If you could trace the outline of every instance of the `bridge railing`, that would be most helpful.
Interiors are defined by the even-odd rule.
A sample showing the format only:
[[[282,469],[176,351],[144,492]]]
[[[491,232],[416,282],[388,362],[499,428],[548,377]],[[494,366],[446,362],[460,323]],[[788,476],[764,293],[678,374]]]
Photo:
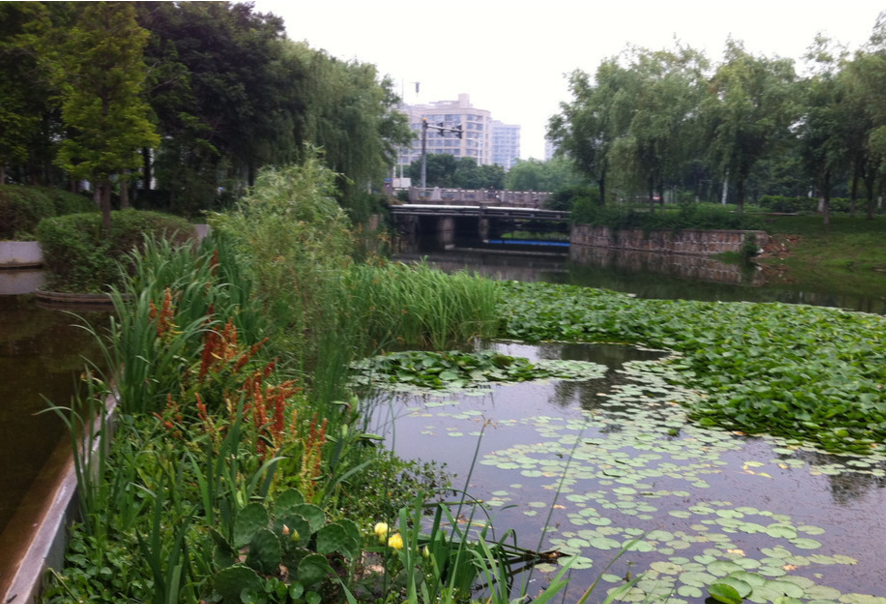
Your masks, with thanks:
[[[431,203],[441,205],[455,205],[488,204],[507,206],[533,208],[540,208],[542,204],[550,193],[535,191],[509,191],[430,188],[423,191],[417,187],[409,187],[409,203]]]

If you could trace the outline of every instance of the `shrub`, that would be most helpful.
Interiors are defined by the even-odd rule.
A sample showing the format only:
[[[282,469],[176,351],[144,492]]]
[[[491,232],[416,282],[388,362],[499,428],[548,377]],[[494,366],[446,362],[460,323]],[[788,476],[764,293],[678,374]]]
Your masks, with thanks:
[[[582,204],[590,207],[599,206],[601,202],[599,190],[596,186],[582,185],[574,185],[557,191],[543,202],[542,207],[546,209],[561,211],[571,211],[576,204]]]
[[[52,200],[41,190],[35,187],[26,187],[14,185],[0,185],[0,240],[7,239],[22,239],[33,233],[41,220],[56,215]]]
[[[47,286],[55,291],[98,292],[105,290],[108,285],[120,285],[121,275],[117,267],[118,262],[125,262],[129,253],[134,249],[143,246],[146,235],[181,243],[195,237],[194,227],[182,219],[158,213],[126,210],[112,213],[113,226],[110,235],[102,237],[101,214],[97,212],[74,214],[46,219],[39,224],[36,235],[43,251],[44,265],[48,273]]]
[[[48,187],[33,187],[34,191],[38,191],[50,199],[54,207],[56,217],[57,216],[79,213],[98,212],[99,208],[90,197],[56,188]]]
[[[696,204],[688,204],[680,205],[678,211],[662,210],[655,212],[628,206],[598,206],[578,200],[572,212],[572,223],[577,224],[588,224],[596,226],[607,226],[614,229],[642,229],[648,232],[657,230],[706,229],[763,229],[763,222],[759,217],[743,213],[734,212],[718,206],[707,206]]]

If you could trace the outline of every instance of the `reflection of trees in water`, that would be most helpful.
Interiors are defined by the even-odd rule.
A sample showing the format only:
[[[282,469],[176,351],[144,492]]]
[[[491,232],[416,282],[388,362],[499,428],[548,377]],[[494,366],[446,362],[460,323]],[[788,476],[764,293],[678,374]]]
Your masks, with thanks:
[[[881,477],[860,473],[856,471],[846,471],[836,475],[828,475],[829,488],[833,502],[842,505],[847,505],[860,500],[874,488],[886,488],[886,477]],[[828,466],[833,465],[844,466],[854,458],[841,457],[812,451],[799,450],[794,453],[793,458],[802,460],[813,466]],[[886,462],[871,463],[870,468],[858,468],[861,469],[873,469],[877,468],[886,470]]]
[[[625,363],[629,361],[642,361],[658,359],[668,354],[664,352],[645,350],[627,345],[616,344],[570,343],[545,343],[537,346],[539,358],[543,359],[592,362],[604,365],[610,369],[618,369]]]
[[[598,379],[578,382],[572,381],[558,381],[553,384],[552,392],[548,399],[549,403],[565,408],[572,406],[577,402],[583,410],[593,412],[601,410],[601,404],[605,399],[597,394],[611,392],[614,386],[625,382],[624,378],[617,374],[610,372],[605,377]],[[622,406],[614,407],[611,400],[606,400],[606,411],[621,410],[627,408]]]

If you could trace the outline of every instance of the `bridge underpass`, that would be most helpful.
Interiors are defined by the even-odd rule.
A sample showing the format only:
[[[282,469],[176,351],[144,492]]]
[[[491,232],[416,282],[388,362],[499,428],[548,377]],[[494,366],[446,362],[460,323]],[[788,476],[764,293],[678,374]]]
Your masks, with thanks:
[[[403,204],[390,206],[390,212],[403,242],[409,248],[427,251],[460,247],[475,247],[510,232],[525,231],[532,233],[546,233],[554,231],[568,232],[568,212],[519,207],[472,205]]]

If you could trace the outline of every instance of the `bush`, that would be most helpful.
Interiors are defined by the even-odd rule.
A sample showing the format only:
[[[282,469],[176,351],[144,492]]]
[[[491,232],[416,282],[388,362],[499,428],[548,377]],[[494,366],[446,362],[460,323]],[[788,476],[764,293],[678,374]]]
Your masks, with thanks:
[[[541,206],[545,209],[560,211],[571,211],[576,204],[590,206],[597,206],[601,204],[599,188],[587,185],[574,185],[566,188],[557,190],[553,195],[547,197]]]
[[[25,239],[33,232],[42,219],[54,216],[56,212],[52,201],[43,191],[35,187],[26,187],[14,185],[0,185],[0,240],[9,239]]]
[[[97,212],[98,208],[89,198],[59,189],[47,187],[9,185],[0,185],[0,240],[7,239],[23,240],[32,238],[39,222],[46,218],[76,213]]]
[[[614,229],[642,229],[648,232],[658,230],[703,229],[727,229],[731,230],[762,229],[764,225],[759,217],[743,213],[734,212],[718,206],[706,206],[695,204],[681,205],[678,211],[662,210],[655,212],[624,206],[596,206],[589,202],[579,200],[574,207],[571,220],[575,224],[588,224],[596,226],[607,226]]]
[[[181,243],[196,237],[193,226],[181,218],[152,212],[141,212],[134,210],[112,212],[112,231],[107,237],[102,237],[101,214],[97,212],[74,214],[46,219],[37,228],[37,238],[43,251],[44,265],[48,273],[47,287],[56,291],[83,292],[103,292],[110,285],[120,286],[122,273],[117,269],[118,262],[126,263],[128,254],[135,248],[142,248],[146,235]],[[127,271],[131,268],[124,266]]]
[[[70,214],[81,213],[98,212],[99,208],[91,198],[82,194],[78,194],[56,188],[46,187],[33,187],[33,189],[40,192],[50,199],[53,204],[56,216],[61,216]]]

